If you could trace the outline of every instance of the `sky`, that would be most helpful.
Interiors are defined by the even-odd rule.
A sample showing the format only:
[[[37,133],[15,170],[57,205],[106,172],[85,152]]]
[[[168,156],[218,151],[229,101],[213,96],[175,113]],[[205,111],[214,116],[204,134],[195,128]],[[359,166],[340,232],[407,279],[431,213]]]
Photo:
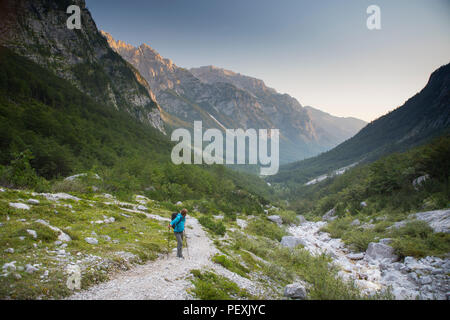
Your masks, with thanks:
[[[110,33],[117,40],[121,40],[136,46],[146,43],[179,66],[186,68],[213,65],[261,79],[270,87],[294,97],[304,106],[308,105],[338,116],[353,116],[367,121],[371,121],[401,105],[425,86],[431,73],[440,66],[450,62],[450,0],[324,0],[318,1],[302,0],[86,0],[87,6],[99,28]],[[381,30],[369,30],[366,25],[368,5],[379,5],[381,16]]]

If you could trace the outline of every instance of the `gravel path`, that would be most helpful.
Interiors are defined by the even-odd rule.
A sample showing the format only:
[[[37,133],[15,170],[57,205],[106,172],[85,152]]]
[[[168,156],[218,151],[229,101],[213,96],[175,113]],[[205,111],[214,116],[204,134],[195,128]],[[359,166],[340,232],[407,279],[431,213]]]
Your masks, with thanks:
[[[216,273],[226,277],[235,282],[239,287],[247,289],[251,294],[259,294],[264,290],[259,285],[255,287],[255,283],[234,273],[211,261],[211,256],[218,252],[214,245],[200,225],[197,219],[188,216],[186,223],[187,227],[186,232],[188,236],[189,256],[185,247],[183,250],[184,260],[176,259],[176,252],[170,252],[169,257],[165,256],[144,265],[134,267],[133,269],[115,274],[111,280],[92,287],[87,290],[76,293],[68,298],[72,300],[112,300],[119,299],[126,300],[130,299],[134,300],[153,299],[158,300],[173,299],[178,300],[193,299],[193,297],[185,291],[192,286],[189,278],[191,269],[211,269]]]

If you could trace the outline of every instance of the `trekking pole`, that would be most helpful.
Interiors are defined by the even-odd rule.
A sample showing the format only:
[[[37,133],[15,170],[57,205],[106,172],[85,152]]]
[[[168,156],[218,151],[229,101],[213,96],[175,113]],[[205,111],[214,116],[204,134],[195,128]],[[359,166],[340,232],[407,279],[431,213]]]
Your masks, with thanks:
[[[167,259],[169,258],[170,244],[169,245],[170,237],[170,226],[168,227],[167,240]]]
[[[188,244],[186,233],[184,230],[184,235],[186,246],[187,251],[188,255],[188,257],[190,257],[189,253]]]

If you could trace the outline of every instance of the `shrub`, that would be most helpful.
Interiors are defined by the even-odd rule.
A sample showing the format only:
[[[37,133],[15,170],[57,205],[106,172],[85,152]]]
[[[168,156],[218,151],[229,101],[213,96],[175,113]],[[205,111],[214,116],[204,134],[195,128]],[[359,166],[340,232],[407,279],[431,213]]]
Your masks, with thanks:
[[[243,277],[248,277],[249,270],[243,266],[237,261],[233,259],[233,260],[230,259],[223,255],[216,254],[212,259],[214,262],[221,265],[227,269],[233,272],[238,274]]]
[[[223,221],[214,221],[211,217],[205,216],[201,216],[198,220],[202,226],[206,228],[214,233],[218,235],[224,235],[226,231],[226,228],[222,222]]]
[[[285,224],[295,224],[299,222],[297,215],[294,211],[288,210],[279,210],[277,213],[281,218]]]
[[[254,219],[248,224],[247,229],[249,232],[257,235],[266,237],[273,240],[281,241],[282,237],[287,234],[284,230],[277,225],[273,223],[269,223],[264,221],[260,219]]]

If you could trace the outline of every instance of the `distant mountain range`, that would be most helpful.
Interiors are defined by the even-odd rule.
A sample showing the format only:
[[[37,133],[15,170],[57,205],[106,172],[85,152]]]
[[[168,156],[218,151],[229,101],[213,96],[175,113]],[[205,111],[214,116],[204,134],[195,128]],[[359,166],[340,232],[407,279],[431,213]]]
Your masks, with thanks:
[[[312,108],[305,108],[294,98],[286,94],[280,94],[275,90],[266,86],[262,80],[212,66],[201,67],[188,70],[177,66],[170,60],[162,57],[146,43],[136,47],[119,40],[117,41],[109,34],[102,31],[111,48],[137,69],[149,84],[162,110],[162,118],[169,130],[179,127],[191,128],[194,120],[202,120],[204,128],[232,128],[280,128],[280,162],[286,163],[305,158],[329,149],[358,132],[366,123],[359,119],[334,117]]]
[[[318,156],[281,167],[279,173],[275,176],[269,178],[271,182],[285,182],[304,183],[311,179],[357,162],[370,162],[390,153],[406,151],[412,147],[422,144],[437,136],[450,131],[450,63],[441,67],[432,73],[426,86],[418,93],[404,103],[404,105],[371,122],[353,137],[333,149]]]

